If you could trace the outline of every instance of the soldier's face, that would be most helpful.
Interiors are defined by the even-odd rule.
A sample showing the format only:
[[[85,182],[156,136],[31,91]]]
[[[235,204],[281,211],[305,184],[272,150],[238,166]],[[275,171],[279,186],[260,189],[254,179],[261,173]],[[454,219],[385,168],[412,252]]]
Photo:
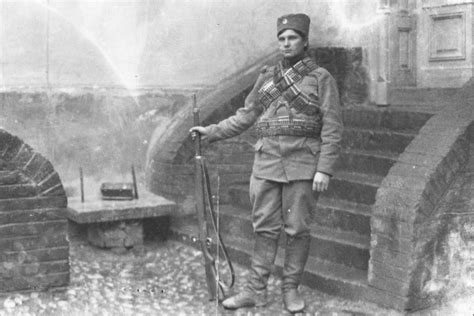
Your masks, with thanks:
[[[278,37],[279,47],[280,52],[282,53],[285,58],[289,58],[294,57],[301,55],[304,51],[307,41],[302,37],[298,33],[291,29],[287,29],[281,33]]]

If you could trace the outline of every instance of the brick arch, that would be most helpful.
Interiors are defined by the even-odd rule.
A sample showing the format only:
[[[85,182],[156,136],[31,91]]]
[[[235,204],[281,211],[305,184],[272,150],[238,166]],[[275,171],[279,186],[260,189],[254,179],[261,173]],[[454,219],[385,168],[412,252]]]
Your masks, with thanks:
[[[10,178],[5,181],[10,182],[15,182],[9,184],[23,184],[23,188],[13,192],[9,192],[10,196],[0,196],[0,199],[16,197],[66,196],[61,180],[58,174],[51,163],[44,157],[40,154],[34,151],[31,147],[18,137],[13,135],[6,131],[0,129],[0,170],[10,173]]]
[[[69,246],[66,214],[67,198],[59,176],[50,162],[40,154],[36,152],[20,138],[0,128],[0,250],[0,292],[7,292],[23,290],[37,290],[64,286],[69,283]]]

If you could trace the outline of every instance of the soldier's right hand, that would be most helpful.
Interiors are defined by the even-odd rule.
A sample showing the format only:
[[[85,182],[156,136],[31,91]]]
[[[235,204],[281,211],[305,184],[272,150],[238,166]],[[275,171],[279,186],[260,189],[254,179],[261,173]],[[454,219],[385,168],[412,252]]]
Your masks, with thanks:
[[[204,140],[206,139],[208,133],[205,127],[201,126],[193,126],[189,131],[193,140],[197,137],[198,133],[199,134],[201,135],[201,139]]]

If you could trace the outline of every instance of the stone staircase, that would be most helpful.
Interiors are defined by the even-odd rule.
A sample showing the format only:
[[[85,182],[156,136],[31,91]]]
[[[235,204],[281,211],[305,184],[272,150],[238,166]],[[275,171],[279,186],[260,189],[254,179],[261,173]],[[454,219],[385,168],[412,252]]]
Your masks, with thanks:
[[[306,285],[334,295],[355,299],[365,299],[370,296],[378,295],[368,286],[367,278],[370,244],[370,226],[371,208],[374,203],[377,190],[386,174],[396,161],[398,156],[416,135],[419,130],[432,114],[428,112],[418,112],[401,107],[397,108],[355,107],[344,109],[344,120],[345,126],[341,156],[338,162],[338,170],[332,179],[328,191],[321,195],[311,232],[312,246],[303,281]],[[250,207],[248,195],[248,184],[236,185],[228,189],[228,200],[220,208],[220,225],[222,237],[228,247],[232,260],[247,265],[251,254],[253,234],[250,215]],[[192,217],[176,219],[171,229],[173,237],[199,247],[199,243],[195,242],[197,234],[195,221]],[[280,274],[283,261],[283,248],[285,237],[283,232],[276,262],[276,271]]]

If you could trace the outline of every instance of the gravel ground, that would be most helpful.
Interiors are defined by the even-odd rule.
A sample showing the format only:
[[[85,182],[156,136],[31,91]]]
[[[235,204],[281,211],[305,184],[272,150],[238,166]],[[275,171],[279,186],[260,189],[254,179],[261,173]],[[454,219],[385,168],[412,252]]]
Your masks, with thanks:
[[[177,242],[169,241],[158,243],[149,243],[143,249],[120,252],[99,249],[85,244],[76,243],[71,245],[71,282],[67,288],[41,292],[19,293],[0,296],[0,316],[13,315],[139,315],[291,315],[283,310],[280,291],[280,279],[271,277],[269,284],[269,296],[272,300],[268,307],[243,309],[231,312],[209,301],[204,276],[200,251]],[[380,308],[372,304],[344,300],[330,296],[303,286],[300,290],[304,296],[308,306],[302,315],[358,315],[400,315],[396,312]],[[237,282],[234,290],[241,290],[247,272],[242,266],[235,266]]]

